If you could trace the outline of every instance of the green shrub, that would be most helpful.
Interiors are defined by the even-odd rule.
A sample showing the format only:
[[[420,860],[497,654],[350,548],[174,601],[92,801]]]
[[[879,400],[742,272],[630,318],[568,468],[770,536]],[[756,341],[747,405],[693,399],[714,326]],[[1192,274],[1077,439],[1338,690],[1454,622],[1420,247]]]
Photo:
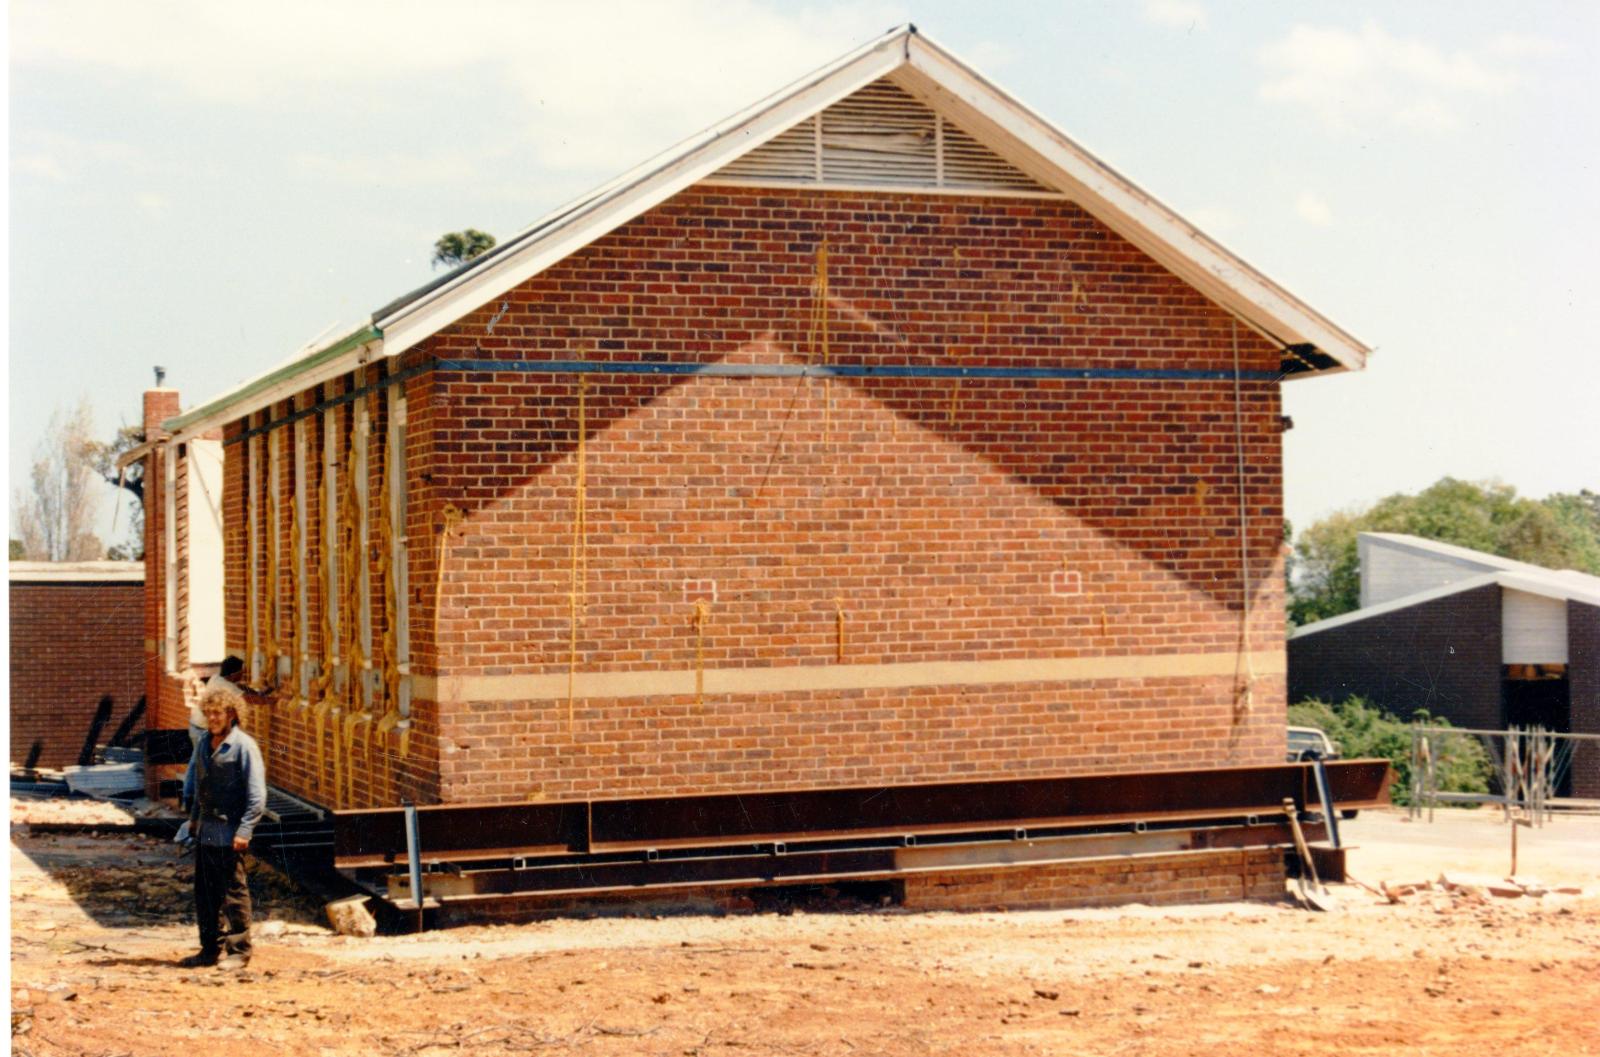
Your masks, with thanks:
[[[1336,705],[1312,699],[1288,706],[1288,725],[1319,727],[1334,741],[1345,758],[1389,758],[1398,775],[1391,789],[1391,800],[1397,805],[1409,804],[1411,788],[1412,723],[1448,728],[1449,722],[1418,709],[1405,721],[1355,695]],[[1487,793],[1493,770],[1488,754],[1475,736],[1463,734],[1434,739],[1437,783],[1440,791]]]

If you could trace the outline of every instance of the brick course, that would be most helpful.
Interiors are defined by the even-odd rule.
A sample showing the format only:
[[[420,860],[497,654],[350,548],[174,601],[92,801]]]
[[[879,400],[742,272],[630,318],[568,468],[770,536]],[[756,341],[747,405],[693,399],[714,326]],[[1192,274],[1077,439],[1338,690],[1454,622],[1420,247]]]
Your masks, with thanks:
[[[356,804],[393,803],[402,794],[453,801],[811,785],[1274,762],[1280,757],[1282,713],[1281,463],[1277,382],[1255,378],[1005,379],[837,379],[593,376],[582,386],[587,547],[576,668],[583,673],[798,670],[854,665],[1104,659],[1117,678],[580,699],[518,693],[507,679],[564,679],[571,659],[570,602],[581,388],[575,376],[512,372],[518,362],[560,359],[783,364],[838,362],[908,366],[1071,367],[1147,370],[1276,371],[1278,352],[1075,206],[1061,201],[694,188],[630,222],[408,352],[400,367],[440,360],[499,361],[507,370],[431,370],[406,382],[412,672],[433,682],[417,699],[410,757],[399,760],[394,735],[359,749]],[[331,734],[318,776],[307,711],[283,695],[267,712],[273,782],[325,803],[331,786]],[[1251,649],[1271,659],[1243,697],[1233,676],[1144,676],[1140,657],[1231,657],[1240,643],[1242,594],[1249,593]],[[228,447],[229,649],[245,654],[244,444]],[[308,420],[308,569],[318,569],[320,418]],[[830,294],[826,351],[811,292],[820,243],[827,241]],[[1238,461],[1242,436],[1249,578],[1242,583]],[[505,692],[484,699],[450,689],[457,678],[500,680]],[[371,495],[376,506],[383,397],[376,397]],[[304,396],[302,406],[348,391],[348,377]],[[341,474],[347,456],[350,407],[339,409]],[[290,474],[293,428],[283,428],[281,475]],[[307,651],[327,655],[315,611]],[[292,578],[283,576],[279,599],[292,614]]]

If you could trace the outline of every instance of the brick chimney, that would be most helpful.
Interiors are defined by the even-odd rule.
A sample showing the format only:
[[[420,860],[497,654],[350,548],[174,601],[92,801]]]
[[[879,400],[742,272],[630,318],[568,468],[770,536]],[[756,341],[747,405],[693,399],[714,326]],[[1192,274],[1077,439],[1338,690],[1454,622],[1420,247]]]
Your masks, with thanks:
[[[146,441],[165,439],[168,434],[161,427],[161,423],[180,414],[180,395],[177,390],[168,388],[155,388],[143,392],[143,422]]]

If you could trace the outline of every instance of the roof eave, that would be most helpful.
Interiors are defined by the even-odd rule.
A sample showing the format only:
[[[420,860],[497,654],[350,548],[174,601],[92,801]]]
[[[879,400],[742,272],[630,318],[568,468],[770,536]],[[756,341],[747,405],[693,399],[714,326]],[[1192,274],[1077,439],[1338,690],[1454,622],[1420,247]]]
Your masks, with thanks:
[[[1240,259],[908,24],[896,28],[554,212],[468,265],[380,308],[362,328],[164,423],[175,434],[191,435],[235,419],[381,355],[396,356],[587,245],[858,88],[890,73],[981,133],[1023,170],[1068,194],[1074,201],[1244,323],[1283,348],[1286,379],[1364,368],[1370,349]],[[1290,355],[1297,347],[1312,353],[1296,364]]]
[[[724,166],[730,157],[757,148],[799,120],[904,65],[916,29],[908,24],[893,30],[639,166],[587,196],[559,210],[437,286],[423,288],[415,297],[390,304],[373,317],[385,336],[386,350],[391,356],[407,350],[461,316],[457,303],[484,304]],[[739,133],[736,149],[729,148],[731,134]]]
[[[240,385],[203,405],[163,422],[162,426],[178,440],[215,428],[343,373],[362,360],[372,358],[381,352],[384,334],[380,329],[369,322],[342,337]]]
[[[908,40],[908,68],[923,78],[924,88],[948,112],[998,136],[989,137],[1019,145],[1028,157],[1012,158],[1019,166],[1065,191],[1077,203],[1190,284],[1284,348],[1309,344],[1347,370],[1362,370],[1373,350],[1209,237],[1154,196],[1144,191],[1023,104],[920,33]],[[1331,366],[1300,373],[1331,373]]]

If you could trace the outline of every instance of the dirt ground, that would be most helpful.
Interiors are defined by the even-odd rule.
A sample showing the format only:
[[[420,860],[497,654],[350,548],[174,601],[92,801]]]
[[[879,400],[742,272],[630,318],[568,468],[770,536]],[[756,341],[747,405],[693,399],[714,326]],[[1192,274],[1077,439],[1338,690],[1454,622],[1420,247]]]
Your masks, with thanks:
[[[104,807],[12,801],[12,1045],[19,1055],[192,1055],[200,1039],[254,1055],[494,1055],[576,1051],[591,1054],[731,1055],[1110,1054],[1452,1054],[1600,1054],[1600,818],[1562,818],[1543,830],[1522,830],[1521,869],[1550,885],[1582,885],[1582,894],[1481,898],[1431,887],[1392,904],[1355,885],[1336,886],[1337,910],[1312,914],[1289,903],[965,914],[868,909],[757,915],[575,918],[360,940],[330,934],[312,906],[267,870],[257,872],[257,956],[243,975],[174,967],[194,946],[185,860],[172,844],[128,834],[33,834],[27,825]],[[1346,826],[1353,874],[1368,883],[1432,881],[1443,870],[1502,876],[1507,867],[1506,827],[1489,814],[1453,812],[1429,826],[1374,812]]]

